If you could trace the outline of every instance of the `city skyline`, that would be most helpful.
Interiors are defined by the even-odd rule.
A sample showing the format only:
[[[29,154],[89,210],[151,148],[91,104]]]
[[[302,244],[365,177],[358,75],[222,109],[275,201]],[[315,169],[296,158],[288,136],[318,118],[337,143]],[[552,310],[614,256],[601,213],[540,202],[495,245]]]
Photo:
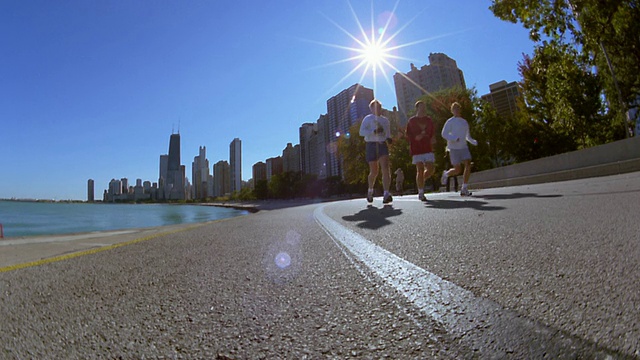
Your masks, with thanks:
[[[409,72],[411,62],[419,67],[428,63],[429,53],[443,53],[455,60],[464,73],[468,87],[476,87],[479,94],[489,93],[489,85],[502,80],[518,82],[517,62],[534,47],[523,27],[496,19],[488,9],[489,3],[480,4],[455,1],[441,4],[407,0],[365,2],[332,1],[324,3],[301,1],[289,4],[246,4],[220,5],[205,3],[181,3],[87,4],[79,1],[56,5],[46,2],[5,2],[0,5],[0,29],[17,36],[0,40],[10,56],[1,58],[3,82],[0,111],[7,138],[0,146],[4,179],[0,186],[0,198],[86,199],[87,179],[95,179],[95,189],[106,189],[109,178],[154,179],[158,173],[157,156],[166,152],[166,134],[176,127],[183,136],[183,163],[197,155],[198,146],[207,146],[209,160],[228,159],[229,140],[242,138],[242,181],[250,179],[253,164],[279,155],[287,143],[298,144],[300,124],[316,122],[326,111],[326,99],[357,82],[372,89],[388,110],[397,105],[392,79],[396,71]],[[362,69],[352,72],[357,64],[347,49],[358,45],[353,38],[362,37],[358,22],[364,28],[387,25],[396,45],[408,45],[397,49],[392,68],[362,78]],[[238,18],[258,25],[250,30],[239,24]]]

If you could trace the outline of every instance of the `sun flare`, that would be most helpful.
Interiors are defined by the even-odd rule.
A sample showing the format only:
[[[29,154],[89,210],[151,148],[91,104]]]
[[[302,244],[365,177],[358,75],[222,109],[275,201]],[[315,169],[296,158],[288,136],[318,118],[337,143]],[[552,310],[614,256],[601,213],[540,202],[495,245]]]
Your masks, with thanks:
[[[360,74],[358,83],[362,84],[371,80],[373,86],[374,94],[378,91],[378,82],[380,75],[384,78],[390,89],[395,89],[392,80],[392,74],[402,72],[393,64],[394,60],[415,60],[402,57],[398,55],[398,51],[403,48],[427,41],[426,39],[396,45],[398,34],[417,18],[419,14],[398,28],[395,27],[399,23],[396,13],[399,0],[392,10],[381,12],[376,16],[372,1],[370,27],[365,28],[359,18],[350,1],[346,1],[359,31],[351,32],[325,15],[323,16],[352,40],[351,46],[313,41],[321,45],[349,51],[348,57],[320,66],[325,67],[349,62],[354,63],[354,67],[335,84],[328,92],[330,92],[356,73]]]
[[[366,43],[361,49],[357,49],[357,52],[361,53],[361,57],[368,67],[375,68],[381,68],[384,63],[389,61],[390,56],[389,51],[385,46],[377,42]]]
[[[399,54],[403,48],[457,34],[457,32],[441,34],[413,41],[400,43],[397,36],[417,19],[424,16],[425,10],[414,12],[414,17],[406,21],[400,21],[395,13],[401,0],[398,0],[392,10],[376,13],[371,1],[371,12],[370,27],[365,28],[349,0],[346,0],[358,30],[354,32],[349,31],[326,15],[322,14],[327,20],[351,39],[351,45],[346,45],[302,39],[304,41],[310,41],[320,45],[348,51],[350,56],[335,61],[313,67],[311,68],[323,68],[346,63],[354,63],[353,67],[327,91],[327,95],[358,72],[359,76],[358,83],[362,85],[370,81],[375,94],[378,94],[378,81],[381,75],[391,91],[396,91],[393,82],[393,74],[399,74],[420,89],[425,93],[430,93],[406,75],[393,63],[397,60],[401,60],[413,62],[417,62],[421,60],[404,57]]]

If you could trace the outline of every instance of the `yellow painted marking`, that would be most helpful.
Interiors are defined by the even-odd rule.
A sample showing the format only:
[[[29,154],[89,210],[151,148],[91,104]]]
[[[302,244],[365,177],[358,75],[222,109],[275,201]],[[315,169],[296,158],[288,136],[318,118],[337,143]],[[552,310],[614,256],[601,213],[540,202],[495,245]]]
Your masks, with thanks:
[[[81,256],[93,254],[104,251],[111,250],[116,248],[133,244],[153,239],[159,237],[165,236],[185,231],[200,227],[206,224],[205,223],[185,228],[156,234],[141,238],[136,239],[129,241],[115,244],[93,249],[75,252],[70,254],[62,255],[25,263],[8,266],[0,268],[0,273],[16,270],[24,268],[33,267],[55,262],[66,260]],[[227,219],[219,219],[223,221]]]

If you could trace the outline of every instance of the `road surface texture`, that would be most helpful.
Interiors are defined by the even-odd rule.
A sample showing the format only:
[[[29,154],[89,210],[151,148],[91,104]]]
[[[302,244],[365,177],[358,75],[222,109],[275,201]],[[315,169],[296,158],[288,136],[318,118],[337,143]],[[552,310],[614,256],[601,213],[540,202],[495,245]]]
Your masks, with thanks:
[[[94,251],[65,249],[67,256],[43,252],[50,260],[16,264],[0,263],[0,359],[112,358],[227,359],[337,359],[352,358],[429,359],[490,358],[632,359],[640,357],[640,172],[621,175],[547,184],[480,190],[468,199],[453,193],[429,194],[426,205],[413,196],[395,197],[392,206],[384,206],[378,197],[371,206],[363,199],[293,206],[162,232],[134,240],[123,238],[117,247],[118,234],[94,244]],[[26,246],[37,253],[35,245],[15,243],[0,250],[13,253]]]

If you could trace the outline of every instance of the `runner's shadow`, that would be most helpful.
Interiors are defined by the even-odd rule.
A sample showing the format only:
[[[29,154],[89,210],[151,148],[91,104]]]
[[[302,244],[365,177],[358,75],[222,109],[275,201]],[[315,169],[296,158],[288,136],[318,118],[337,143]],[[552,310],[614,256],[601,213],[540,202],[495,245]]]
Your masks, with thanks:
[[[535,193],[514,193],[510,194],[490,194],[482,195],[484,194],[473,195],[474,198],[480,198],[488,200],[506,200],[510,199],[529,198],[529,197],[536,198],[555,198],[563,196],[558,194],[554,195],[539,195]]]
[[[388,218],[402,214],[402,209],[395,209],[390,205],[383,206],[382,208],[378,208],[372,205],[368,205],[367,208],[353,215],[342,216],[345,221],[358,222],[357,226],[361,228],[373,229],[374,230],[391,224]]]
[[[498,206],[487,206],[488,202],[484,201],[470,200],[443,200],[438,199],[434,200],[428,200],[426,204],[425,204],[427,208],[444,209],[452,209],[469,208],[482,211],[487,211],[504,210],[506,207]]]

